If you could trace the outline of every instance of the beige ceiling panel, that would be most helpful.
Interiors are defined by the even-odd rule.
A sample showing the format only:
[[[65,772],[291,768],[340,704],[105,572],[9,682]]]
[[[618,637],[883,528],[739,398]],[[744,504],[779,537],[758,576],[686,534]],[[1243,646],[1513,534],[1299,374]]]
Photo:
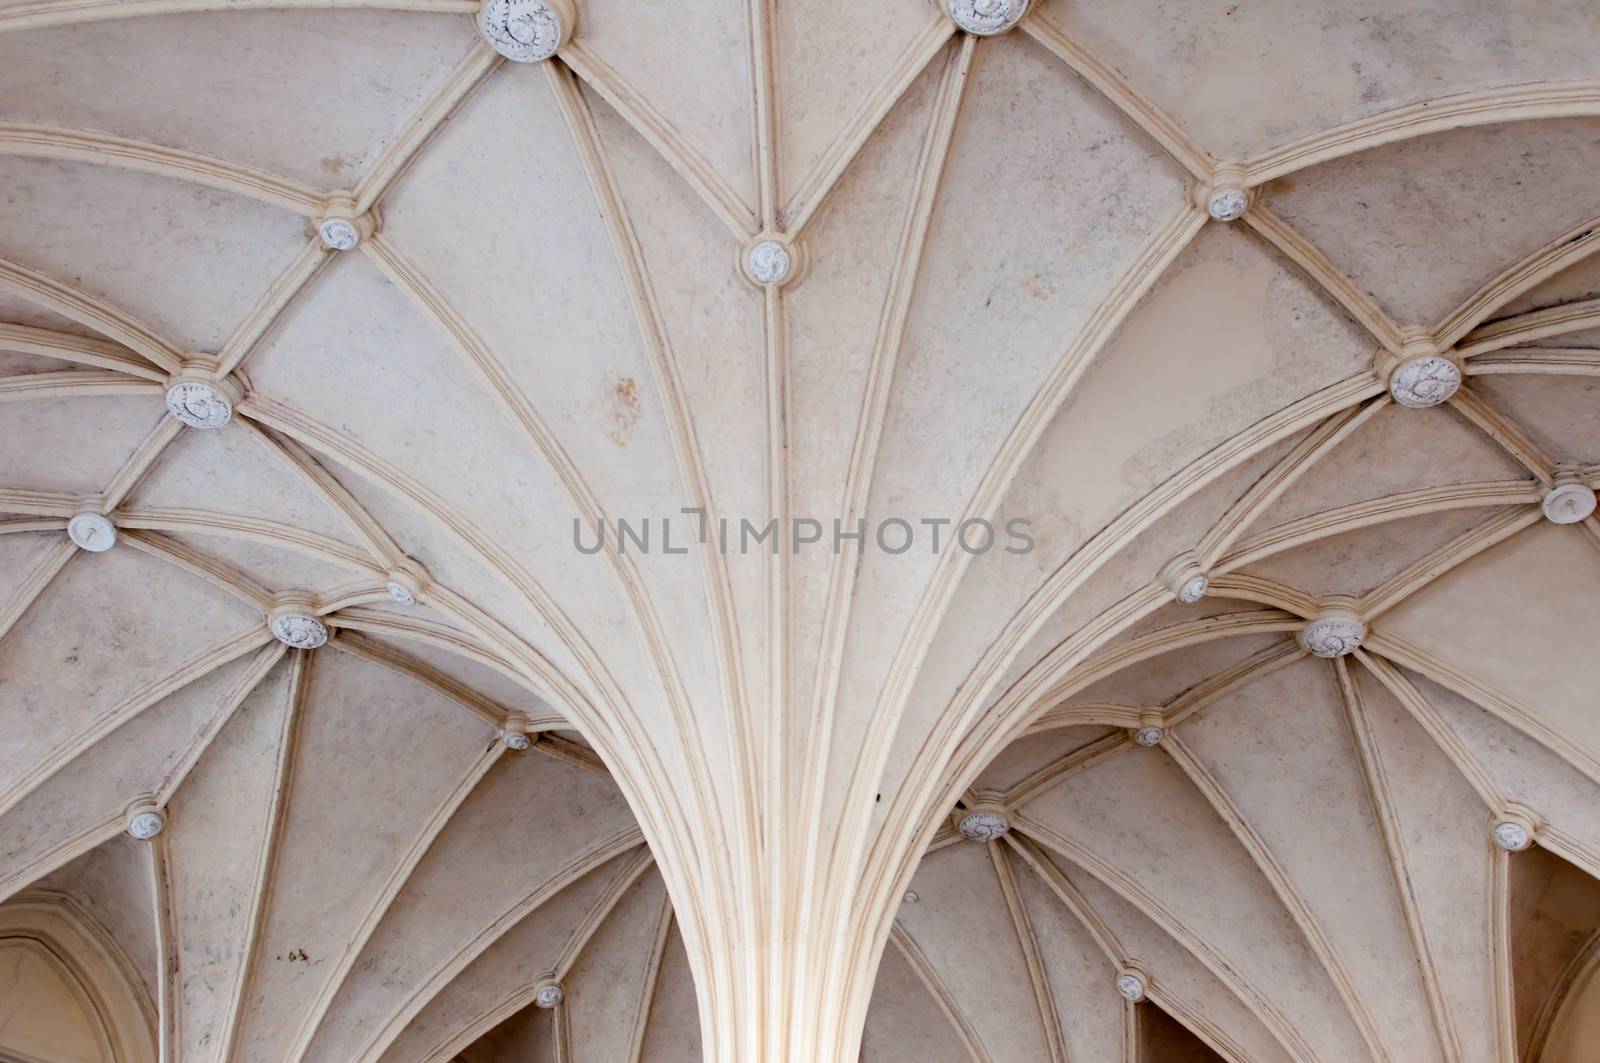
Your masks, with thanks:
[[[0,671],[8,680],[0,686],[0,704],[10,721],[4,746],[0,746],[0,779],[9,780],[2,793],[11,795],[62,758],[104,733],[107,722],[125,718],[160,693],[161,686],[204,657],[210,649],[259,633],[264,643],[267,634],[261,616],[219,590],[133,549],[119,549],[106,553],[74,556],[28,613],[26,637],[11,637],[0,643]],[[242,645],[226,653],[229,658],[249,649]],[[161,638],[136,637],[157,630]]]
[[[410,661],[418,662],[463,685],[473,692],[508,710],[521,712],[536,722],[547,721],[557,716],[557,712],[524,685],[504,672],[441,647],[396,633],[393,637],[374,637],[362,635],[370,642],[399,654]],[[392,611],[397,619],[429,615],[425,607],[396,605]],[[466,637],[463,633],[452,631],[458,637]]]
[[[628,871],[632,856],[621,856],[587,874],[534,909],[435,995],[379,1057],[389,1063],[429,1058],[436,1051],[445,1059],[531,1001],[533,987],[559,960],[574,930],[602,906],[615,900],[611,889]],[[694,1013],[691,988],[689,1015]]]
[[[0,182],[8,191],[0,206],[0,256],[80,288],[140,320],[180,350],[215,354],[253,308],[258,298],[302,251],[310,235],[303,220],[283,210],[229,193],[200,188],[180,180],[82,163],[0,158]]]
[[[42,890],[64,892],[102,927],[131,964],[136,993],[142,993],[153,1005],[157,997],[159,959],[156,928],[150,914],[153,910],[151,861],[148,849],[121,832],[107,841],[36,884]]]
[[[320,190],[351,189],[426,99],[477,42],[469,18],[414,13],[362,11],[292,10],[171,15],[0,35],[0,121],[94,130],[244,163],[289,177]],[[267,135],[286,113],[294,116],[294,136]]]
[[[484,546],[506,551],[565,609],[580,631],[610,658],[611,667],[638,693],[654,687],[620,594],[601,557],[580,556],[572,544],[574,511],[546,465],[431,323],[368,262],[357,260],[338,263],[318,281],[320,299],[304,301],[247,365],[256,387],[356,441],[366,452],[437,498],[437,518],[449,518],[459,531],[475,534]],[[351,480],[350,487],[391,528],[427,527],[411,512],[402,524],[389,524],[391,517],[407,514],[407,505],[383,502]],[[445,421],[406,414],[432,406],[440,380],[457,381]],[[375,376],[328,373],[328,351],[340,358],[387,368]],[[461,590],[488,605],[495,590],[474,579]],[[419,559],[428,564],[435,559],[419,549]],[[593,543],[592,526],[582,541]],[[408,549],[419,539],[406,536]]]
[[[1039,444],[1034,473],[1042,483],[1035,499],[1040,524],[1059,520],[1074,531],[1063,538],[1080,542],[1127,506],[1213,447],[1304,396],[1357,375],[1370,366],[1373,342],[1349,319],[1328,304],[1302,275],[1235,227],[1213,227],[1203,231],[1136,308],[1098,358]]]
[[[581,674],[570,648],[561,641],[550,624],[518,590],[504,573],[496,571],[491,562],[478,554],[446,525],[444,515],[426,513],[412,507],[390,482],[374,480],[324,456],[318,456],[337,482],[397,543],[401,551],[423,564],[433,578],[466,598],[472,606],[513,629],[571,679],[577,680]],[[591,593],[590,598],[605,603],[602,594]]]
[[[70,365],[61,360],[32,354],[21,354],[9,351],[0,351],[0,377],[64,370]]]
[[[62,332],[77,336],[93,337],[97,335],[94,330],[71,319],[48,310],[8,291],[0,291],[0,322],[19,324]]]
[[[291,664],[287,661],[277,666],[241,704],[168,804],[170,839],[167,844],[180,977],[179,1038],[185,1058],[203,1062],[225,1059],[230,1022],[236,1010],[235,998],[251,948],[272,948],[272,943],[252,942],[252,922],[260,896],[259,884],[267,851],[275,794],[288,753],[286,737],[291,720]]]
[[[0,817],[0,894],[12,893],[125,828],[127,808],[140,795],[169,791],[201,754],[238,700],[229,697],[238,682],[256,670],[255,654],[218,668],[148,707],[112,733],[108,741],[91,745],[65,762]]]
[[[664,1063],[698,1063],[702,1058],[702,1037],[695,1011],[697,1006],[691,973],[681,936],[675,923],[663,956],[640,1060]]]
[[[1285,640],[1283,635],[1268,634],[1230,638],[1218,638],[1155,656],[1131,665],[1122,671],[1073,694],[1067,702],[1071,704],[1109,703],[1136,706],[1158,706],[1166,704],[1194,686],[1241,664],[1250,658],[1281,645]]]
[[[1302,433],[1295,432],[1216,477],[1210,489],[1199,491],[1177,505],[1119,551],[1117,563],[1103,565],[1079,582],[1067,598],[1058,594],[1050,600],[1059,603],[1022,648],[995,689],[1003,692],[1055,647],[1104,610],[1150,583],[1158,571],[1176,554],[1194,548],[1243,493],[1292,449]],[[1194,606],[1162,605],[1123,631],[1110,645],[1160,627],[1204,617],[1213,609],[1228,612],[1252,606],[1211,597]],[[1037,449],[1004,502],[1002,512],[1031,513],[1031,493],[1045,482],[1032,471],[1040,456]],[[971,606],[953,610],[940,633],[941,644],[950,640],[946,647],[961,644],[953,638],[957,623],[975,612]],[[1005,566],[997,566],[994,580],[966,580],[958,592],[963,601],[999,583]],[[1056,565],[1041,545],[1037,581],[1041,585]],[[1050,534],[1048,525],[1033,530],[1042,539]],[[930,674],[938,667],[938,654],[928,664]]]
[[[1419,1062],[1444,1060],[1441,1052],[1385,845],[1332,666],[1310,657],[1249,682],[1177,728],[1178,737],[1220,788],[1286,878],[1281,888],[1301,907],[1327,945],[1330,957],[1379,1040],[1396,1057]],[[1329,874],[1327,856],[1338,851],[1338,874]]]
[[[1341,6],[1335,18],[1318,0],[1302,0],[1247,6],[1220,0],[1177,4],[1156,0],[1096,6],[1065,0],[1039,0],[1039,16],[1101,53],[1158,104],[1177,116],[1202,146],[1221,158],[1244,158],[1350,120],[1456,92],[1593,75],[1588,46],[1598,29],[1594,11],[1581,0],[1525,0],[1486,7],[1469,0],[1361,0]]]
[[[1600,297],[1600,257],[1591,256],[1541,282],[1494,314],[1493,320],[1512,317],[1532,311],[1571,302],[1583,301]]]
[[[126,504],[130,507],[179,507],[272,520],[346,544],[359,542],[352,531],[333,509],[306,484],[277,449],[242,425],[230,424],[216,431],[182,433],[151,472],[139,482]]]
[[[425,1002],[425,994],[488,947],[527,906],[557,891],[580,858],[600,863],[599,854],[617,851],[619,837],[633,838],[633,817],[610,778],[534,751],[503,755],[449,818],[389,906],[335,996],[308,1049],[312,1058],[361,1059],[370,1039]],[[470,866],[480,872],[469,877],[461,872]]]
[[[18,597],[28,586],[30,577],[39,566],[63,549],[64,532],[43,531],[0,534],[0,609],[14,608],[12,602],[22,603]]]
[[[287,1051],[326,983],[342,968],[343,949],[353,947],[357,930],[455,790],[470,773],[493,736],[488,727],[455,704],[413,680],[351,655],[325,649],[316,653],[296,728],[296,753],[275,848],[268,907],[261,928],[262,947],[252,959],[246,998],[251,1003],[240,1023],[235,1050],[248,1056]]]
[[[642,4],[629,0],[584,0],[579,43],[583,51],[597,58],[605,69],[601,87],[608,95],[625,91],[643,98],[670,132],[664,137],[675,155],[700,161],[752,211],[757,201],[754,138],[750,102],[753,91],[747,21],[749,7],[740,0],[710,0],[694,4]],[[533,80],[542,80],[538,71],[524,71]],[[578,59],[580,70],[591,65]]]
[[[1050,1053],[1039,1005],[1032,988],[1023,947],[987,845],[964,842],[926,855],[910,885],[920,898],[916,904],[901,904],[896,920],[946,993],[962,1022],[972,1030],[988,1059],[1050,1059]]]
[[[919,60],[925,60],[931,43],[949,34],[945,23],[925,0],[888,0],[882,3],[843,5],[824,0],[804,0],[774,6],[775,70],[779,108],[781,181],[786,203],[816,187],[841,152],[878,113],[900,79],[914,75]]]
[[[679,499],[666,422],[618,259],[577,148],[552,91],[540,70],[518,67],[490,80],[442,131],[427,153],[407,172],[385,204],[383,239],[431,281],[441,297],[460,315],[559,440],[607,509],[629,505],[623,513]],[[457,377],[481,387],[469,364],[452,351]],[[472,195],[459,194],[462,171],[475,174]],[[448,336],[430,322],[429,333],[443,347]],[[523,439],[519,449],[533,451],[532,440]],[[507,299],[506,284],[514,284],[516,297]],[[537,209],[517,209],[531,200]]]
[[[1530,122],[1438,133],[1333,161],[1268,185],[1263,191],[1266,202],[1404,326],[1431,328],[1507,267],[1600,213],[1600,193],[1583,176],[1600,161],[1600,119],[1582,118]]]
[[[659,521],[670,516],[677,549],[694,545],[698,521],[679,512],[691,503],[689,490],[683,487],[672,439],[631,441],[640,426],[623,426],[630,417],[654,408],[665,383],[661,373],[670,371],[694,436],[692,452],[717,513],[728,520],[730,541],[736,543],[742,517],[759,529],[769,508],[766,490],[765,401],[770,375],[763,293],[745,278],[736,262],[743,249],[661,156],[595,93],[583,94],[595,119],[601,145],[637,243],[618,263],[648,297],[660,324],[659,348],[636,369],[619,367],[610,387],[627,389],[633,413],[611,422],[615,435],[600,452],[585,451],[592,462],[640,469],[628,491],[630,509],[617,509],[618,515],[656,517],[656,550],[661,550]],[[758,548],[743,552],[735,547],[723,559],[737,607],[738,632],[747,661],[764,657],[766,628],[762,607],[768,555]],[[675,611],[685,622],[692,621],[693,583],[664,583],[664,602],[682,603]],[[699,565],[661,557],[651,568],[664,564],[681,577],[693,576]],[[640,321],[635,313],[617,314],[623,324]],[[670,427],[673,415],[670,405],[663,412]]]
[[[1577,845],[1577,856],[1600,855],[1600,784],[1530,737],[1456,693],[1412,673],[1406,674],[1509,801],[1532,810],[1562,835],[1551,843]]]
[[[1600,462],[1600,441],[1594,430],[1597,403],[1600,399],[1600,379],[1592,377],[1556,376],[1540,374],[1508,374],[1481,377],[1474,381],[1474,388],[1497,410],[1514,418],[1519,425],[1525,426],[1530,437],[1553,461],[1586,464]],[[1552,338],[1552,343],[1562,340],[1575,346],[1580,345],[1583,337]]]
[[[902,240],[913,220],[926,224],[926,211],[913,211],[923,150],[934,130],[934,99],[948,55],[935,59],[861,152],[804,231],[805,272],[797,283],[783,289],[789,360],[788,387],[793,414],[789,424],[790,513],[823,521],[843,512],[853,468],[858,492],[865,488],[869,454],[856,452],[857,431],[881,422],[883,410],[866,395],[870,381],[885,394],[904,351],[891,317],[914,292],[912,264],[922,244],[915,239],[902,251]],[[793,659],[791,681],[797,705],[809,703],[822,639],[838,639],[837,624],[823,631],[829,595],[844,592],[834,581],[847,575],[831,550],[806,550],[789,558]]]
[[[868,519],[958,519],[1010,431],[1118,279],[1136,266],[1142,251],[1182,216],[1182,185],[1176,173],[1149,144],[1042,49],[1018,37],[986,41],[966,87],[934,213],[879,450]],[[862,563],[841,692],[846,704],[872,704],[938,558],[918,550],[899,555],[868,552]],[[866,715],[848,714],[835,725],[840,749],[858,746]],[[1103,168],[1067,180],[1064,161],[1092,146]],[[990,206],[999,186],[1017,209],[997,213]],[[828,780],[831,793],[843,790],[837,771]]]
[[[1488,836],[1488,812],[1458,770],[1402,706],[1363,668],[1353,669],[1378,754],[1375,760],[1386,780],[1408,879],[1414,892],[1418,924],[1426,938],[1444,1003],[1463,1060],[1486,1061],[1499,1059],[1491,966],[1494,953],[1492,865],[1494,850]]]
[[[863,1038],[860,1063],[971,1063],[972,1057],[936,999],[896,946],[892,943],[886,947],[875,981]]]
[[[337,564],[304,548],[270,545],[239,536],[188,533],[180,534],[167,533],[164,537],[244,574],[272,592],[292,592],[305,591],[324,596],[331,590],[359,580],[373,582],[373,576],[348,564]]]
[[[455,1057],[452,1063],[553,1063],[556,1059],[553,1039],[554,1033],[554,1019],[551,1011],[529,1006],[510,1018]]]
[[[1439,662],[1512,699],[1537,722],[1592,757],[1600,752],[1600,721],[1593,711],[1593,687],[1581,670],[1550,667],[1552,660],[1585,660],[1590,652],[1592,627],[1600,607],[1600,555],[1582,529],[1539,523],[1456,568],[1399,605],[1379,623],[1380,632],[1396,635]],[[1516,624],[1473,622],[1489,602],[1495,603],[1494,616],[1517,616]]]
[[[973,788],[1003,791],[1016,785],[1034,773],[1061,759],[1095,744],[1110,735],[1117,733],[1117,729],[1106,727],[1064,727],[1049,730],[1012,743],[984,768],[973,784]]]
[[[1386,522],[1322,539],[1279,553],[1244,567],[1240,572],[1276,581],[1314,595],[1341,595],[1362,596],[1412,564],[1510,510],[1473,508],[1448,510]]]
[[[1449,408],[1408,409],[1390,402],[1370,415],[1303,472],[1250,526],[1242,540],[1295,519],[1355,503],[1435,486],[1497,481],[1530,480],[1530,474],[1487,436]]]
[[[579,956],[564,984],[569,1000],[567,1017],[574,1044],[580,1045],[597,1060],[628,1060],[631,1046],[643,1035],[647,1004],[656,986],[658,945],[664,938],[665,923],[671,919],[671,908],[659,875],[651,868],[624,895]]]
[[[4,470],[5,486],[86,494],[98,493],[114,476],[165,413],[158,393],[147,396],[82,396],[32,399],[6,403],[0,422],[0,450],[6,454]],[[35,445],[41,437],[54,440],[48,449]],[[78,430],[62,431],[54,427],[65,424],[80,426]]]
[[[1140,910],[1091,875],[1071,867],[1053,855],[1049,859],[1081,895],[1091,916],[1105,926],[1128,956],[1144,965],[1166,1006],[1179,1013],[1187,1024],[1202,1020],[1227,1037],[1225,1044],[1235,1048],[1237,1057],[1265,1063],[1282,1063],[1293,1058],[1262,1019],[1211,969],[1185,949]]]
[[[511,393],[500,398],[531,408],[551,435],[549,444],[497,413],[492,415],[509,430],[487,449],[465,446],[482,468],[468,512],[487,525],[486,504],[517,513],[522,528],[504,540],[554,588],[582,624],[585,597],[616,580],[603,556],[580,556],[573,547],[572,517],[579,515],[563,482],[577,481],[609,519],[656,517],[651,553],[633,557],[661,615],[671,616],[673,649],[686,682],[702,691],[719,688],[707,588],[699,550],[678,557],[662,554],[659,519],[677,515],[678,550],[693,527],[679,510],[690,503],[675,459],[670,411],[662,410],[662,386],[642,345],[619,263],[574,141],[542,73],[523,68],[487,84],[404,178],[386,213],[386,240],[426,275],[504,370]],[[419,439],[410,468],[432,485],[466,487],[459,470],[443,468],[437,446]],[[468,362],[452,354],[453,369],[419,366],[407,384],[412,404],[426,401],[436,379],[474,376]],[[511,459],[540,470],[521,473],[551,494],[517,485],[514,494],[503,469]],[[531,194],[544,206],[535,211],[483,211],[483,202],[518,203]],[[486,275],[514,277],[518,298],[506,299],[503,285],[482,283]],[[478,175],[472,196],[457,195],[462,166]],[[443,339],[444,333],[430,323],[422,326]]]
[[[1123,1011],[1115,994],[1116,961],[1106,954],[1089,929],[1068,908],[1044,880],[1024,859],[1008,851],[1019,893],[1039,945],[1041,961],[1069,1060],[1118,1059],[1123,1039]]]
[[[1367,1057],[1358,1030],[1305,938],[1243,846],[1165,751],[1135,749],[1070,777],[1022,807],[1028,821],[1091,851],[1107,872],[1126,877],[1145,896],[1141,907],[1159,905],[1191,940],[1201,942],[1237,972],[1240,979],[1280,1010],[1284,1022],[1306,1041],[1347,1060]]]

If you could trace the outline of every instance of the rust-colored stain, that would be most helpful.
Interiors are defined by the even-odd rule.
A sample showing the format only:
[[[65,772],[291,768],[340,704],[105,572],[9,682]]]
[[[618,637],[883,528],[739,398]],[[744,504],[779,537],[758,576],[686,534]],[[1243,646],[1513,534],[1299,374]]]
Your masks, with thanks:
[[[1036,273],[1031,272],[1023,279],[1023,288],[1026,293],[1035,299],[1042,300],[1047,299],[1056,294],[1058,288]]]
[[[331,175],[339,175],[349,168],[351,161],[341,154],[336,154],[320,159],[320,165],[323,171]]]
[[[637,383],[632,377],[618,377],[612,385],[605,420],[607,437],[620,447],[627,446],[630,432],[642,416],[642,406]]]

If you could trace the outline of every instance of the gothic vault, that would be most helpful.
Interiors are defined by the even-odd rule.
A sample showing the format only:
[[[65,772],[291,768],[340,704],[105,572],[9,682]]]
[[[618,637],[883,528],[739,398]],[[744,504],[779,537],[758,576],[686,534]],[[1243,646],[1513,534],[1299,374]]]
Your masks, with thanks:
[[[836,1063],[1573,1062],[1600,1033],[1600,730],[1594,648],[1600,633],[1600,6],[1579,0],[121,0],[0,0],[0,1058],[55,1063]]]

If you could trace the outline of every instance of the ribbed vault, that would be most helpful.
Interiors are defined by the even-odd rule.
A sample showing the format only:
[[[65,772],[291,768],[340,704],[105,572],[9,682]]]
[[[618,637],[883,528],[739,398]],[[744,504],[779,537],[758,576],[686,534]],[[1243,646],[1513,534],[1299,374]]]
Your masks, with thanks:
[[[508,63],[478,34],[478,5],[460,0],[0,0],[0,898],[87,911],[124,964],[164,1060],[681,1059],[1074,1060],[1215,1052],[1232,1059],[1510,1060],[1556,1036],[1553,965],[1582,981],[1584,917],[1518,900],[1517,877],[1581,892],[1600,869],[1600,748],[1584,664],[1600,618],[1594,377],[1600,376],[1600,93],[1589,4],[1114,4],[1035,0],[1014,30],[977,37],[925,0],[576,3],[553,59]],[[963,547],[963,522],[1025,520],[1030,549]],[[188,395],[226,400],[226,424],[190,428],[167,407]],[[1354,652],[1322,660],[1307,625],[1331,621],[1364,635]],[[1010,825],[998,841],[966,842],[954,824],[980,810]],[[1495,823],[1523,828],[1535,851],[1496,847]],[[650,548],[617,535],[617,520],[653,524]],[[1115,978],[1133,971],[1148,1002],[1124,1004]],[[775,519],[782,548],[738,546]]]

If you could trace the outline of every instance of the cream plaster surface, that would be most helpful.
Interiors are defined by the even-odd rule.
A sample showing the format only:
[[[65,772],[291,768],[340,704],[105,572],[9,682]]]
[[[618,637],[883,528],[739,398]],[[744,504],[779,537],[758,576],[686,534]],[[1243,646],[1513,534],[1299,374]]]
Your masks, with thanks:
[[[1600,871],[1600,747],[1587,662],[1600,618],[1600,523],[1550,524],[1538,504],[1555,483],[1600,483],[1592,385],[1600,376],[1597,18],[1587,4],[1035,2],[1009,33],[972,37],[932,0],[551,0],[564,37],[547,62],[503,61],[478,31],[474,0],[0,0],[0,928],[77,925],[57,967],[0,944],[0,999],[30,993],[111,1018],[119,1061],[908,1063],[1186,1059],[1503,1063],[1540,1037],[1554,1060],[1586,1035],[1588,890]],[[1439,409],[1404,409],[1386,391],[1395,364],[1426,353],[1451,359],[1464,383]],[[0,1049],[64,1060],[111,1058],[80,1034],[18,1030],[0,1003]],[[225,428],[187,429],[166,412],[165,389],[179,375],[228,397]],[[962,519],[1028,519],[1032,550],[970,554],[952,540]],[[1357,653],[1310,660],[1296,636],[1330,611],[1365,625]],[[822,543],[738,550],[739,526],[817,520]],[[784,243],[794,270],[764,288],[740,264],[757,239]],[[79,513],[103,514],[120,533],[109,553],[80,551],[64,532]],[[269,619],[314,614],[331,638],[311,651],[279,644]],[[894,516],[913,524],[912,550],[880,550],[872,528]],[[1001,817],[1002,838],[968,842],[955,825],[974,810]],[[1533,848],[1507,854],[1489,833],[1501,817],[1525,826]],[[1211,221],[1204,207],[1223,188],[1246,193],[1242,217]],[[619,544],[616,520],[652,521],[650,550]],[[358,246],[330,250],[316,223],[347,220]],[[153,839],[126,833],[132,808],[162,812]],[[611,541],[586,555],[571,536],[601,520]],[[1145,999],[1127,1004],[1114,982],[1136,971]],[[1174,592],[1198,574],[1206,595],[1181,605]]]

